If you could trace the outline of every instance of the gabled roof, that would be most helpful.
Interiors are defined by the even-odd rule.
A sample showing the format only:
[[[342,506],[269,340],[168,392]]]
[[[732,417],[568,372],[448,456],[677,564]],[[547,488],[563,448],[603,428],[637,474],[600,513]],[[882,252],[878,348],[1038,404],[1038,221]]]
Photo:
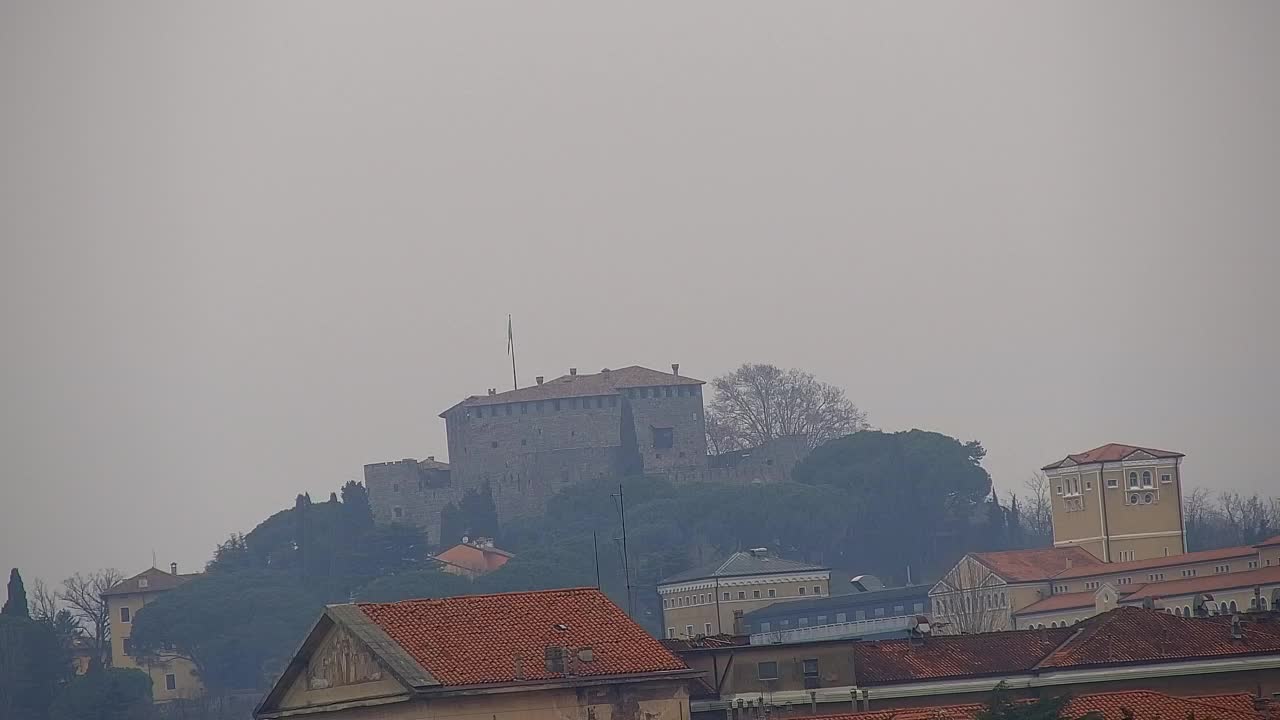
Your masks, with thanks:
[[[383,603],[360,603],[355,606],[394,643],[444,687],[509,683],[517,681],[562,679],[571,674],[548,671],[543,660],[548,648],[565,648],[570,651],[564,662],[573,677],[635,675],[687,670],[686,665],[658,642],[594,587],[573,589],[509,593]],[[575,653],[588,647],[592,652],[589,661]]]
[[[442,418],[451,410],[460,406],[467,407],[588,396],[615,395],[619,390],[628,388],[688,385],[704,385],[704,381],[684,376],[654,370],[636,365],[590,374],[564,375],[542,383],[492,395],[472,396],[456,404],[441,414]]]
[[[461,569],[478,573],[486,573],[496,570],[506,564],[509,559],[515,556],[511,553],[491,546],[469,543],[459,543],[434,556],[436,560]]]
[[[103,593],[104,596],[111,596],[128,594],[161,592],[175,588],[202,574],[200,573],[180,574],[176,575],[153,567],[124,580],[118,583]],[[146,580],[140,585],[139,580]]]
[[[1202,717],[1217,720],[1262,720],[1269,715],[1255,709],[1254,698],[1248,693],[1194,697],[1179,697],[1148,690],[1131,690],[1083,695],[1073,698],[1063,710],[1063,717],[1069,719],[1080,718],[1090,713],[1097,713],[1105,720],[1122,720],[1130,715],[1135,720],[1176,720],[1180,718]],[[888,709],[866,712],[819,716],[824,720],[972,720],[986,707],[981,702],[951,705]],[[1028,704],[1032,700],[1019,700]]]
[[[1016,616],[1080,608],[1092,608],[1096,606],[1096,595],[1094,590],[1081,592],[1054,594],[1015,612]]]
[[[1069,547],[991,552],[971,553],[971,557],[984,565],[1008,582],[1019,582],[1045,580],[1052,578],[1065,571],[1083,567],[1103,566],[1104,564],[1082,547]]]
[[[657,584],[664,585],[706,578],[719,578],[816,571],[830,571],[828,567],[748,552],[735,552],[725,560],[713,564],[679,573],[663,579]]]
[[[872,684],[892,684],[957,677],[989,676],[1022,672],[1033,666],[1072,635],[1073,630],[1066,628],[1023,630],[965,635],[935,636],[924,639],[900,639],[854,643],[853,652],[859,683]]]
[[[1106,563],[1072,568],[1053,576],[1057,579],[1079,578],[1152,569],[1196,563],[1257,556],[1256,550],[1250,546],[1237,546],[1134,561]]]
[[[1184,454],[1177,452],[1117,443],[1109,443],[1088,451],[1070,455],[1063,459],[1042,467],[1042,470],[1049,470],[1072,465],[1084,465],[1107,462],[1119,462],[1139,453],[1145,453],[1155,458],[1162,459],[1182,458]]]
[[[1254,586],[1280,583],[1280,566],[1268,566],[1253,570],[1208,575],[1197,577],[1150,583],[1134,589],[1122,598],[1124,602],[1134,601],[1148,598],[1160,598]]]
[[[1273,547],[1274,546],[1280,545],[1280,535],[1276,535],[1265,540],[1253,546],[1255,548]]]
[[[1243,624],[1243,640],[1232,639],[1230,616],[1191,618],[1131,607],[1121,607],[1073,625],[1076,635],[1037,664],[1037,668],[1070,668],[1174,661],[1201,658],[1213,658],[1280,653],[1280,624],[1273,616],[1260,614],[1250,622]]]

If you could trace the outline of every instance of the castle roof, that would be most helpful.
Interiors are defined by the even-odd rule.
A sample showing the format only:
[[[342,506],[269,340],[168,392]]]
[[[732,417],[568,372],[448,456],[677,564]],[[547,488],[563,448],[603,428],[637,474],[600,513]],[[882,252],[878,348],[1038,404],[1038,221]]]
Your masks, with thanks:
[[[1075,546],[1065,547],[991,552],[970,553],[971,557],[986,566],[996,574],[1008,582],[1040,581],[1055,577],[1067,570],[1084,567],[1106,566],[1085,549]]]
[[[1235,546],[1132,561],[1106,563],[1077,566],[1054,575],[1055,579],[1069,579],[1170,567],[1175,567],[1190,564],[1256,556],[1256,550],[1251,546]]]
[[[456,407],[469,407],[577,397],[617,395],[620,391],[628,388],[687,385],[703,385],[704,381],[671,373],[662,372],[636,365],[613,370],[606,369],[594,374],[567,374],[543,383],[485,396],[470,396],[441,413],[441,418]]]
[[[1085,465],[1108,462],[1118,462],[1132,458],[1136,455],[1144,455],[1158,459],[1174,459],[1184,457],[1184,453],[1116,443],[1109,443],[1082,453],[1072,454],[1061,460],[1044,466],[1041,470],[1048,470],[1077,465]]]
[[[827,567],[769,556],[765,553],[748,552],[735,552],[724,560],[712,564],[673,575],[660,581],[661,585],[705,578],[732,577],[815,571],[830,571]]]

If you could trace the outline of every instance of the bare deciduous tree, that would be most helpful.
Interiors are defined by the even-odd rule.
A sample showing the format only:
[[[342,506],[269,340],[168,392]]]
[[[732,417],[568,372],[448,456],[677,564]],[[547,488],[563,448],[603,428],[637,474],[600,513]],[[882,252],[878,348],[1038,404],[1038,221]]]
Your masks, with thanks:
[[[30,612],[32,619],[44,622],[50,622],[57,616],[59,605],[57,594],[54,590],[40,578],[35,578],[28,593],[30,604]]]
[[[769,364],[745,364],[734,371],[713,380],[714,397],[707,414],[708,441],[713,451],[722,452],[753,447],[781,437],[804,436],[812,449],[827,441],[868,427],[865,414],[847,398],[843,389],[817,380],[812,374],[796,369],[785,370]]]
[[[67,605],[88,631],[99,659],[104,667],[110,664],[110,623],[109,608],[103,594],[122,580],[124,576],[116,569],[103,569],[87,573],[77,573],[63,582],[63,591],[56,596]]]
[[[1024,482],[1025,494],[1021,496],[1010,490],[1007,504],[1011,507],[1016,505],[1018,509],[1018,521],[1025,547],[1048,547],[1052,542],[1053,535],[1052,518],[1052,504],[1047,476],[1038,472]]]
[[[935,621],[939,622],[939,631],[945,634],[970,634],[1011,629],[1011,613],[1006,586],[989,569],[969,556],[965,556],[930,592],[930,597],[935,606],[934,613]]]

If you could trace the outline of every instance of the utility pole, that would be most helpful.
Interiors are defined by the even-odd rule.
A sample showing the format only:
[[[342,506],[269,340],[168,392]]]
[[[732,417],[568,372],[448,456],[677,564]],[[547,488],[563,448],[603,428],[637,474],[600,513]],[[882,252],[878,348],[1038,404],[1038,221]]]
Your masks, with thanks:
[[[619,492],[616,496],[618,500],[621,520],[622,532],[621,542],[623,559],[625,583],[627,598],[627,611],[629,617],[633,616],[633,595],[631,581],[631,577],[629,571],[629,559],[627,547],[627,541],[625,511],[625,502],[622,483],[619,483]]]

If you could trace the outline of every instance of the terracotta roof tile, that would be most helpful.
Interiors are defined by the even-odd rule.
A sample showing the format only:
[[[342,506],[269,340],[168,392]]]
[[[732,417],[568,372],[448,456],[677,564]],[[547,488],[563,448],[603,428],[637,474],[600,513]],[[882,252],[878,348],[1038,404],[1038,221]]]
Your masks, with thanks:
[[[1147,584],[1131,592],[1122,599],[1126,602],[1148,598],[1158,598],[1247,587],[1276,583],[1280,583],[1280,566],[1269,566],[1253,570],[1209,575],[1198,577],[1172,580]]]
[[[1054,577],[1059,579],[1089,577],[1091,576],[1125,572],[1131,570],[1136,571],[1194,563],[1256,556],[1257,552],[1252,546],[1237,546],[1182,554],[1136,561],[1107,563],[1073,568],[1062,572]]]
[[[175,588],[201,575],[200,573],[179,574],[175,575],[157,568],[150,568],[136,575],[121,581],[103,593],[104,596],[110,596],[137,593],[149,593],[165,591]],[[142,586],[141,580],[145,580],[145,587]]]
[[[467,407],[553,399],[608,395],[616,395],[621,388],[690,385],[704,385],[704,381],[654,370],[640,366],[630,366],[623,368],[592,374],[565,375],[545,382],[540,385],[533,385],[492,395],[472,396],[456,404],[441,414],[441,418],[455,407]]]
[[[1069,569],[1104,565],[1085,549],[1078,547],[1065,547],[995,552],[972,553],[972,557],[979,561],[1005,580],[1012,582],[1043,580],[1055,577]]]
[[[1154,457],[1163,459],[1184,457],[1183,453],[1139,446],[1115,443],[1110,443],[1085,452],[1069,455],[1062,460],[1046,465],[1041,469],[1048,470],[1062,467],[1072,463],[1081,465],[1107,462],[1118,462],[1137,452],[1144,452]]]
[[[1270,547],[1280,545],[1280,534],[1269,538],[1253,546],[1253,547],[1257,548]]]
[[[1063,711],[1063,717],[1069,719],[1079,718],[1089,713],[1098,713],[1106,720],[1120,720],[1130,713],[1137,720],[1170,720],[1189,717],[1208,717],[1217,720],[1262,720],[1266,715],[1255,709],[1252,695],[1245,693],[1194,698],[1178,697],[1148,690],[1133,690],[1083,695],[1072,699]],[[867,712],[819,716],[824,720],[957,720],[973,720],[986,706],[980,703],[890,709]]]
[[[642,674],[686,669],[686,665],[633,621],[596,588],[572,589],[414,600],[391,603],[361,603],[356,606],[427,671],[445,686],[476,685],[565,677],[565,673],[549,673],[544,664],[544,653],[547,647],[565,648],[575,676]],[[594,659],[576,663],[576,651],[591,647]]]
[[[898,639],[855,643],[853,649],[859,682],[870,684],[886,684],[952,677],[996,675],[1024,671],[1032,667],[1071,636],[1074,631],[1068,628],[1055,629],[1024,630],[968,635],[936,636],[921,640]]]
[[[1082,592],[1053,594],[1014,613],[1019,616],[1023,615],[1077,608],[1095,608],[1095,591],[1086,591]]]
[[[1059,668],[1155,662],[1211,657],[1238,656],[1265,653],[1280,653],[1280,623],[1264,615],[1243,625],[1243,640],[1234,640],[1231,636],[1231,617],[1188,618],[1157,611],[1128,607],[1122,607],[1089,619],[1073,627],[1079,633],[1039,663],[1037,668]]]
[[[829,567],[766,555],[758,555],[748,552],[735,552],[725,559],[706,566],[685,571],[660,580],[659,585],[713,577],[736,577],[780,573],[829,571]]]

